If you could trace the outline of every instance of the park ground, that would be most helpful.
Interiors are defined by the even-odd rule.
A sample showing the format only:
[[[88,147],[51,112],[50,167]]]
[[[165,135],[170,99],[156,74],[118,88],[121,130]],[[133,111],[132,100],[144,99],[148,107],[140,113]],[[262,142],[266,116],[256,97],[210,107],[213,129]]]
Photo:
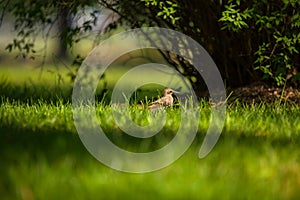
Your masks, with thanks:
[[[1,92],[0,121],[1,148],[0,155],[0,189],[1,199],[110,199],[269,199],[298,199],[300,195],[300,156],[299,152],[300,138],[300,124],[299,93],[297,89],[288,87],[281,89],[260,84],[234,90],[228,104],[225,125],[221,136],[215,147],[208,156],[202,159],[198,159],[198,153],[209,123],[211,106],[207,101],[201,101],[199,126],[196,138],[186,153],[171,165],[158,171],[141,174],[133,174],[116,171],[104,165],[93,157],[84,147],[79,138],[73,122],[71,98],[72,84],[64,73],[53,67],[45,68],[43,73],[38,69],[30,67],[15,68],[14,66],[5,66],[0,68],[1,74],[0,88]],[[137,151],[145,147],[135,140],[124,138],[116,128],[111,116],[111,107],[99,101],[96,105],[97,114],[104,127],[120,145],[126,148]],[[160,135],[149,140],[147,148],[151,148],[163,145],[176,133],[176,128],[181,124],[178,115],[179,109],[174,108],[167,111],[169,117],[166,127]],[[141,111],[136,109],[134,113],[137,119]],[[151,96],[157,96],[158,92],[154,92]]]

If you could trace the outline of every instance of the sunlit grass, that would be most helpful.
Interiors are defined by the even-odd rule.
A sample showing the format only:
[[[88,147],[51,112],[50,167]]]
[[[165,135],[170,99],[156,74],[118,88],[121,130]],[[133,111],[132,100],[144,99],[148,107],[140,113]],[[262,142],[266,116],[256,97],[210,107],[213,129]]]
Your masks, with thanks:
[[[228,106],[223,135],[227,137],[233,136],[240,137],[240,136],[251,137],[264,138],[268,140],[287,139],[298,139],[300,132],[300,110],[298,105],[273,106],[263,103],[259,105],[230,105]],[[22,128],[26,127],[33,131],[40,128],[51,128],[57,130],[63,129],[69,132],[74,132],[72,110],[72,106],[71,102],[66,102],[62,100],[52,102],[40,100],[33,103],[28,103],[16,100],[11,100],[2,96],[0,109],[1,117],[1,125],[7,127]],[[101,125],[108,128],[116,126],[112,112],[112,107],[108,104],[103,104],[99,101],[96,105],[96,112]],[[133,105],[130,109],[131,117],[136,124],[143,126],[149,125],[149,118],[147,117],[151,111],[141,107]],[[199,122],[199,132],[204,134],[209,125],[211,110],[210,104],[204,101],[199,108],[200,113]],[[178,108],[167,109],[167,113],[166,129],[176,131],[176,127],[180,126],[181,110]]]
[[[263,105],[229,105],[225,127],[221,137],[213,151],[205,159],[199,159],[197,155],[210,118],[210,107],[208,103],[203,102],[200,111],[200,116],[198,136],[190,149],[177,161],[173,165],[156,172],[137,175],[114,171],[103,165],[94,158],[85,150],[78,137],[73,123],[71,103],[61,101],[50,103],[41,100],[30,105],[25,102],[13,101],[3,98],[0,108],[1,149],[0,192],[3,199],[59,199],[63,198],[82,199],[96,198],[105,199],[129,198],[164,199],[180,199],[184,198],[193,199],[199,198],[210,199],[220,198],[224,199],[243,198],[252,199],[258,197],[264,199],[293,199],[300,195],[298,188],[300,187],[300,159],[298,151],[300,130],[299,123],[299,108],[295,105],[284,107]],[[111,134],[114,134],[114,124],[110,106],[97,103],[96,108],[98,118],[107,131],[111,130]],[[168,119],[166,126],[167,134],[177,134],[173,124],[179,125],[178,115],[180,110],[176,108],[167,111]],[[141,124],[143,119],[138,117],[146,112],[136,107],[131,110]],[[136,140],[120,140],[126,142],[123,146],[139,147]],[[153,138],[153,145],[157,145],[157,139]]]
[[[1,82],[0,115],[0,191],[1,199],[120,199],[297,199],[300,195],[300,155],[298,151],[300,143],[300,110],[298,105],[266,104],[243,105],[237,102],[228,103],[225,125],[221,136],[212,152],[203,159],[198,159],[198,153],[210,121],[211,108],[209,103],[204,100],[199,103],[200,119],[198,123],[198,132],[193,144],[183,156],[171,165],[159,171],[143,174],[130,174],[116,171],[105,166],[92,157],[84,147],[79,138],[74,125],[71,100],[72,90],[72,84],[56,84],[57,77],[50,74],[44,74],[51,80],[38,79],[37,72],[24,69],[20,74]],[[157,135],[145,141],[139,140],[129,137],[119,129],[114,120],[111,104],[97,97],[95,107],[97,118],[106,134],[120,147],[131,151],[144,152],[162,147],[174,137],[180,125],[181,110],[176,106],[166,111],[166,121],[164,129]],[[150,122],[148,118],[149,110],[140,108],[138,99],[147,96],[146,102],[159,95],[157,90],[138,92],[130,109],[130,115],[134,122],[140,125],[148,125]],[[27,78],[32,76],[33,82],[26,82]],[[17,71],[11,69],[12,77]]]
[[[276,103],[272,105],[262,102],[261,104],[247,105],[241,105],[229,106],[228,111],[226,118],[226,132],[230,132],[234,131],[235,134],[240,135],[246,135],[260,137],[265,137],[266,139],[283,138],[295,138],[299,137],[300,133],[300,111],[298,105],[276,105]]]

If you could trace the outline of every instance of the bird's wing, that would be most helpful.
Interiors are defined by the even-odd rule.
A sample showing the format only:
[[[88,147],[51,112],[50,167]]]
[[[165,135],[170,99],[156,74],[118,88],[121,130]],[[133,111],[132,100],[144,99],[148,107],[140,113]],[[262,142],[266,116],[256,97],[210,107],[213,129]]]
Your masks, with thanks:
[[[166,97],[163,97],[155,101],[150,103],[149,106],[154,105],[158,105],[158,104],[162,105],[165,104],[165,103],[167,99]]]

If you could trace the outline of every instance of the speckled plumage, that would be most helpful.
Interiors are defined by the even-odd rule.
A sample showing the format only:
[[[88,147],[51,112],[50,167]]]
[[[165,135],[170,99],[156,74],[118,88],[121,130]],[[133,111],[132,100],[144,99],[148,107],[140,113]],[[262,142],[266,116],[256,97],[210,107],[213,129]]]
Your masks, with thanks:
[[[148,107],[151,110],[155,110],[159,108],[172,107],[173,105],[173,99],[172,95],[173,93],[177,93],[177,92],[169,88],[167,88],[163,90],[163,97],[155,101],[150,103]]]

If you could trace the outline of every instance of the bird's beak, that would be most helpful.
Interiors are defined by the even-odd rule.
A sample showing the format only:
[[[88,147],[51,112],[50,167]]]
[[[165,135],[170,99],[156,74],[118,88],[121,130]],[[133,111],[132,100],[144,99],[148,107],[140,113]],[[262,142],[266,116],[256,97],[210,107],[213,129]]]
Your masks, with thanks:
[[[173,93],[177,94],[181,93],[180,92],[173,90]]]

